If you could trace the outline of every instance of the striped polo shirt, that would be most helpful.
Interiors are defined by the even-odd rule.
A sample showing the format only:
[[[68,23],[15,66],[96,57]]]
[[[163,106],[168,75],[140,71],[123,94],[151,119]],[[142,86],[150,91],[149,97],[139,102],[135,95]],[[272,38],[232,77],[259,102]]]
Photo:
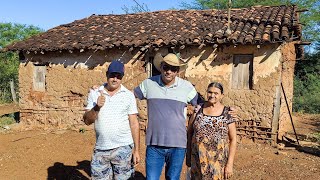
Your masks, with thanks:
[[[106,150],[113,149],[118,147],[132,144],[133,142],[129,121],[128,116],[130,114],[138,114],[137,108],[136,101],[133,93],[126,88],[122,84],[118,92],[117,92],[111,97],[104,88],[106,86],[104,85],[97,90],[91,90],[88,96],[88,104],[86,108],[88,110],[92,109],[96,104],[101,91],[103,95],[106,99],[104,104],[101,108],[98,114],[98,117],[94,124],[96,135],[96,143],[95,148],[101,150]]]
[[[192,84],[188,81],[182,79],[177,76],[173,85],[166,87],[163,83],[161,79],[161,75],[157,75],[145,80],[137,87],[134,90],[135,95],[139,100],[147,99],[148,117],[148,123],[146,137],[146,145],[154,145],[170,147],[179,147],[186,148],[187,141],[186,130],[186,108],[188,103],[191,103],[192,105],[196,105],[198,96],[196,90]]]

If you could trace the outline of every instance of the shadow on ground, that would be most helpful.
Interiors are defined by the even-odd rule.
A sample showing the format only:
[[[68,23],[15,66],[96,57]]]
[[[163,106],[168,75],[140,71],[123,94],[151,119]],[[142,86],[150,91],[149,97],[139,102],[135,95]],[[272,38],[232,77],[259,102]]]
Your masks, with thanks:
[[[54,163],[54,165],[48,168],[48,180],[88,180],[91,175],[90,170],[90,161],[86,160],[82,161],[76,163],[79,165],[75,166],[71,166],[62,164],[64,163],[58,162]],[[82,170],[88,175],[86,176],[85,176],[79,171]]]
[[[48,175],[47,179],[50,180],[89,180],[91,176],[90,161],[86,160],[82,161],[76,163],[79,165],[75,166],[71,166],[62,164],[64,163],[58,162],[54,163],[54,165],[48,168]],[[144,180],[146,179],[142,173],[136,170],[134,178],[131,179],[138,180]],[[87,174],[85,176],[81,171],[83,171]]]
[[[315,142],[310,142],[301,140],[301,139],[305,139],[304,135],[300,135],[298,134],[299,143],[298,145],[296,139],[293,138],[287,135],[288,136],[284,136],[284,140],[281,143],[285,144],[285,147],[292,147],[301,152],[307,153],[313,155],[320,157],[320,144]]]
[[[301,146],[297,146],[296,148],[298,151],[306,153],[320,157],[320,146],[318,147],[311,147]]]

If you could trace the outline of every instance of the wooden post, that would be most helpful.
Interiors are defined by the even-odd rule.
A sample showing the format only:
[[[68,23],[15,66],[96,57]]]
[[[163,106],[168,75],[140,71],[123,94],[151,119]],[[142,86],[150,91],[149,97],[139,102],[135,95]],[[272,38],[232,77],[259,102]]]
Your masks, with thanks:
[[[276,86],[276,92],[274,100],[273,115],[272,124],[272,128],[271,132],[273,133],[275,133],[271,135],[273,141],[272,144],[274,146],[277,141],[277,135],[276,135],[279,128],[279,124],[280,108],[280,103],[281,93],[280,84]]]
[[[300,145],[299,142],[297,134],[294,126],[293,119],[291,114],[289,105],[287,99],[284,88],[282,83],[281,82],[281,86],[283,93],[287,108],[289,116],[290,116],[291,123],[295,134],[296,140],[298,144],[299,145]]]
[[[254,120],[252,121],[253,133],[253,141],[256,142],[256,139],[258,135],[257,134],[256,121]]]
[[[149,57],[146,57],[146,62],[147,60],[146,65],[147,77],[150,78],[148,77],[152,77],[152,71],[153,59],[155,58],[151,57],[147,56]]]
[[[16,94],[14,87],[14,82],[12,78],[10,81],[10,87],[11,91],[12,99],[14,103],[17,103]]]

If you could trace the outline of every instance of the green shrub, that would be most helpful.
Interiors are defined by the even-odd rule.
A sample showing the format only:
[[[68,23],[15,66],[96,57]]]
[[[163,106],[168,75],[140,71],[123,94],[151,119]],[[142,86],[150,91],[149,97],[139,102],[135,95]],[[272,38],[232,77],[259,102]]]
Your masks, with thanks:
[[[320,56],[320,45],[316,52],[312,54],[307,54],[305,60],[297,61],[295,69],[294,86],[293,109],[293,111],[297,112],[317,114],[320,113]]]
[[[314,137],[318,140],[316,141],[320,143],[320,132],[315,133],[314,134],[313,133]]]
[[[19,57],[16,52],[0,52],[0,103],[7,103],[12,102],[12,98],[9,81],[13,81],[14,83],[16,93],[18,90],[18,77]],[[18,24],[8,23],[0,23],[0,49],[5,47],[14,42],[26,39],[43,31],[39,28],[31,25]]]
[[[15,119],[13,117],[9,116],[3,116],[1,117],[0,118],[0,127],[4,127],[4,126],[16,123]]]

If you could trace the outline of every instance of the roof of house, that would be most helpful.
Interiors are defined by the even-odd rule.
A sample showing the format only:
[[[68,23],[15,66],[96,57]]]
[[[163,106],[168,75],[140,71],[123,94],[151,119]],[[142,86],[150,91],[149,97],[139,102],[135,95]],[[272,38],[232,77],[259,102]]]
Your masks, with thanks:
[[[228,10],[172,10],[119,15],[92,15],[89,17],[56,27],[23,41],[17,42],[6,47],[5,50],[13,51],[17,50],[22,51],[52,51],[63,50],[86,49],[104,49],[123,46],[132,47],[142,47],[147,45],[158,47],[169,45],[184,45],[188,44],[193,45],[210,44],[260,44],[268,42],[270,43],[297,40],[301,40],[301,26],[298,19],[297,7],[293,5],[287,6],[257,6],[248,8],[236,9],[231,9],[231,18],[230,27],[231,33],[228,33]]]

